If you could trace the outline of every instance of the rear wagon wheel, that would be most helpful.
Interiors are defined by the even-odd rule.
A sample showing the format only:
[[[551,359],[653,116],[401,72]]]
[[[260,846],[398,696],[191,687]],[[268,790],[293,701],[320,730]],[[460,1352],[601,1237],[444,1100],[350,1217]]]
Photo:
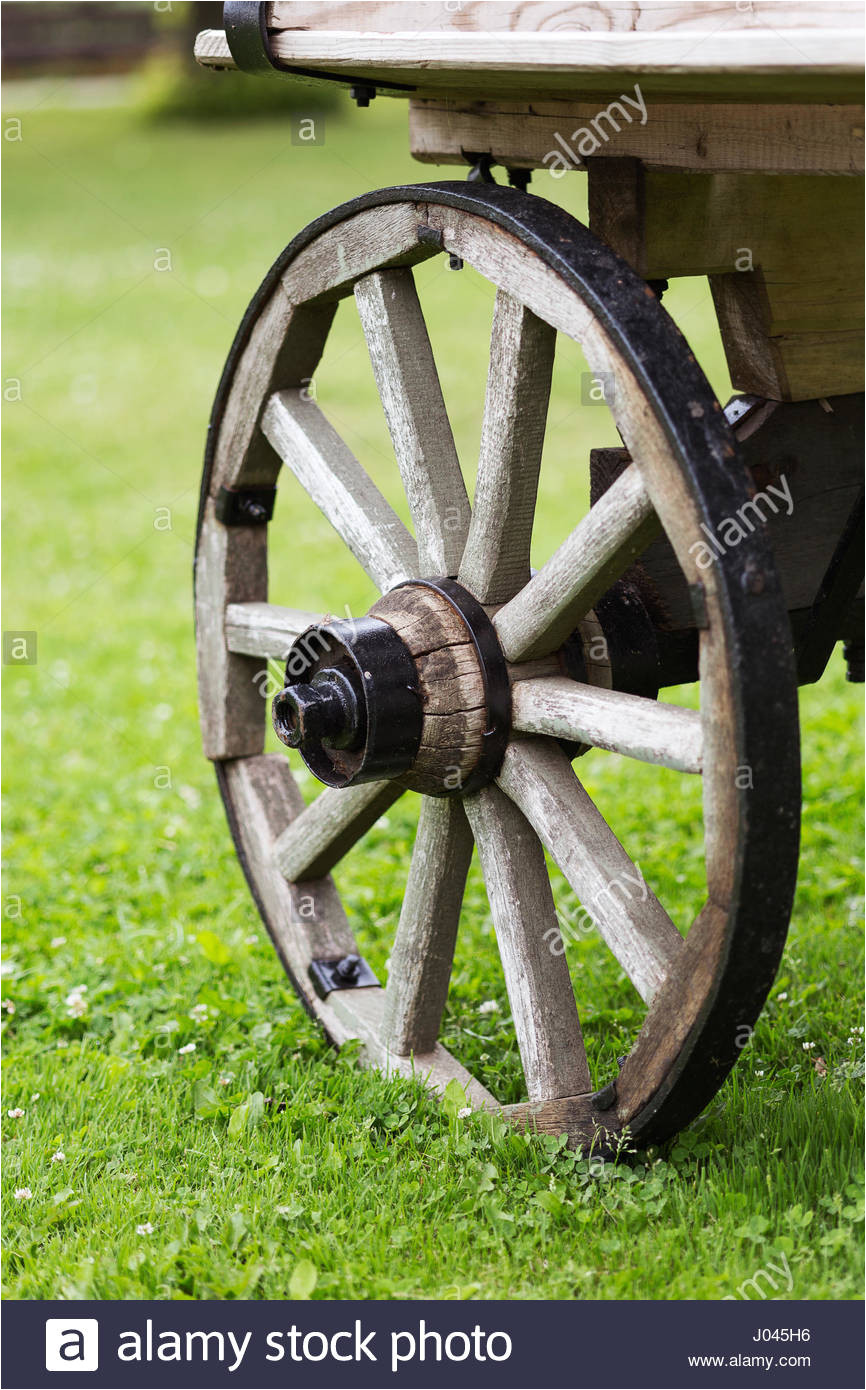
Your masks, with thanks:
[[[335,1044],[360,1037],[366,1061],[443,1086],[457,1077],[473,1106],[497,1108],[495,1099],[437,1042],[472,844],[479,850],[526,1083],[526,1102],[502,1108],[516,1123],[568,1135],[574,1145],[613,1144],[624,1130],[641,1143],[659,1140],[689,1121],[717,1091],[763,1005],[783,947],[796,876],[799,794],[796,687],[787,617],[767,545],[758,530],[699,569],[697,545],[748,499],[747,476],[722,412],[685,341],[642,280],[561,209],[512,189],[446,183],[382,190],[338,209],[303,231],[271,269],[241,325],[221,382],[210,426],[197,540],[196,603],[201,719],[206,755],[214,760],[235,843],[256,902],[298,995]],[[584,789],[570,758],[587,745],[702,777],[707,897],[685,940]],[[593,370],[614,382],[611,409],[628,454],[613,481],[540,570],[530,574],[529,551],[556,333],[575,339]],[[497,287],[475,504],[470,509],[411,268],[442,250],[462,259]],[[267,601],[267,548],[274,487],[282,464],[288,467],[383,594],[363,621],[345,624]],[[319,361],[337,305],[354,293],[416,532],[410,533],[304,389]],[[647,1007],[642,1030],[616,1077],[591,1077],[545,861],[546,847]],[[408,786],[424,795],[386,989],[370,976],[329,873]],[[637,556],[659,535],[669,543],[694,607],[701,687],[701,713],[657,702],[655,626],[628,577]],[[260,680],[263,658],[287,660],[286,686],[274,702],[275,726],[329,787],[307,808],[283,755],[263,753],[267,711]],[[634,659],[593,662],[590,639],[600,632]]]

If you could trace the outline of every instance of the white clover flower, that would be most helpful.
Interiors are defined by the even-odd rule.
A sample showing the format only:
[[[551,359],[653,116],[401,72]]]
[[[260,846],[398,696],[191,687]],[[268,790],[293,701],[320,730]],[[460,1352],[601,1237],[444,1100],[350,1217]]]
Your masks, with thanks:
[[[179,1055],[185,1055],[190,1054],[196,1050],[196,1046],[195,1042],[190,1042],[185,1045],[181,1046],[178,1050]]]
[[[470,1106],[461,1107],[457,1112],[457,1117],[461,1119],[471,1116],[472,1110]]]
[[[82,1017],[86,1012],[87,1008],[87,1002],[83,996],[87,991],[87,987],[82,985],[74,987],[67,996],[65,1001],[67,1008],[67,1013],[69,1017],[76,1018]]]
[[[495,998],[481,1002],[478,1006],[478,1014],[491,1014],[499,1011],[499,1005]]]
[[[37,1101],[40,1097],[41,1092],[36,1092],[31,1094],[31,1101],[33,1102]]]
[[[756,1071],[755,1075],[759,1077],[763,1077],[765,1073],[764,1070],[759,1070],[757,1071]]]
[[[222,1086],[226,1086],[230,1084],[233,1078],[231,1074],[221,1074],[218,1079],[218,1084]]]
[[[207,1005],[203,1003],[198,1003],[189,1012],[189,1018],[198,1023],[203,1023],[209,1018],[209,1010]]]
[[[2,1002],[3,1009],[10,1015],[14,1015],[16,1011],[16,1007],[14,1003],[11,999],[4,999]]]
[[[55,936],[50,941],[50,947],[53,949],[58,949],[66,943],[66,938],[63,936]]]
[[[64,1162],[66,1157],[65,1152],[58,1150],[52,1155],[51,1160],[52,1163]]]
[[[802,1048],[805,1052],[815,1048],[816,1044],[813,1042],[805,1042],[802,1044]]]
[[[148,1235],[154,1232],[154,1228],[150,1221],[136,1225],[136,1234],[141,1235]]]
[[[32,1192],[30,1188],[25,1186],[25,1187],[16,1188],[14,1192],[14,1196],[16,1200],[27,1200],[32,1198]]]
[[[782,1002],[787,1000],[788,996],[787,992],[783,992],[777,995],[777,1001]]]
[[[15,1107],[8,1110],[7,1113],[8,1117],[15,1119],[24,1117],[25,1111],[20,1107]]]

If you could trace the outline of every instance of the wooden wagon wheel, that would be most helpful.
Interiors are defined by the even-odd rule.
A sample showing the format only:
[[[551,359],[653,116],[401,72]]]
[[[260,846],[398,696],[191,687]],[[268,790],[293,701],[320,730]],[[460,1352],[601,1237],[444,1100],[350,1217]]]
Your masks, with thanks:
[[[241,325],[219,388],[209,433],[197,542],[196,595],[201,718],[206,754],[214,760],[235,843],[259,909],[301,1000],[336,1043],[360,1037],[367,1060],[442,1085],[457,1076],[476,1107],[497,1103],[437,1042],[472,842],[478,846],[526,1081],[527,1103],[504,1108],[515,1121],[586,1144],[611,1141],[626,1128],[637,1142],[659,1140],[690,1120],[717,1090],[761,1008],[778,964],[792,902],[798,846],[799,766],[795,675],[786,614],[769,551],[759,529],[700,569],[695,544],[748,501],[748,481],[723,413],[678,330],[643,281],[562,209],[505,187],[444,183],[382,190],[337,209],[305,229],[271,269]],[[634,866],[572,769],[570,744],[590,744],[702,776],[708,900],[684,939],[651,889],[643,902],[610,890]],[[530,576],[529,548],[556,333],[578,341],[594,373],[612,374],[615,423],[633,459],[538,572]],[[640,602],[615,584],[653,537],[663,534],[674,551],[695,610],[702,713],[657,703],[608,670],[607,690],[591,679],[580,636],[604,605],[651,628]],[[470,511],[410,266],[443,250],[475,267],[497,290],[476,502]],[[384,595],[365,620],[321,626],[315,615],[267,604],[267,538],[277,473],[285,462]],[[355,294],[418,540],[413,538],[303,388],[317,367],[338,301]],[[548,947],[557,922],[543,848],[547,848],[648,1007],[643,1028],[616,1077],[590,1077],[566,958]],[[425,792],[386,989],[370,977],[328,873],[407,786]],[[284,755],[263,753],[267,709],[259,679],[263,657],[287,658],[287,685],[273,704],[277,730],[330,786],[306,809]]]

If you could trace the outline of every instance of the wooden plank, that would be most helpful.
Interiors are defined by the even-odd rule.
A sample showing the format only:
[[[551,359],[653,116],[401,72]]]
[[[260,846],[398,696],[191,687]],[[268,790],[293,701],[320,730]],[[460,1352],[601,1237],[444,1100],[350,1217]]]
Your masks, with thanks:
[[[446,1000],[467,872],[473,849],[473,837],[459,800],[423,798],[399,925],[392,950],[382,1037],[395,1054],[426,1053],[436,1045]]]
[[[420,573],[432,575],[457,572],[468,532],[470,507],[426,327],[411,269],[401,266],[367,275],[355,284],[355,298],[407,497],[417,539]]]
[[[627,975],[646,1001],[655,995],[683,946],[681,937],[640,871],[639,864],[634,864],[581,785],[562,749],[550,741],[515,741],[509,746],[497,783],[520,809],[540,837]]]
[[[326,621],[322,616],[311,612],[264,603],[239,603],[227,605],[225,615],[225,643],[230,652],[285,661],[290,647],[299,636],[310,627]]]
[[[738,390],[779,400],[800,400],[863,390],[863,192],[861,179],[803,174],[684,174],[638,168],[633,163],[605,157],[592,161],[589,182],[591,228],[648,279],[708,274],[733,382]],[[832,231],[832,254],[827,252],[829,227]]]
[[[398,32],[435,32],[443,37],[456,34],[546,34],[552,42],[564,33],[633,35],[657,32],[665,36],[690,35],[693,40],[706,33],[715,38],[720,28],[752,32],[772,23],[777,30],[835,28],[857,24],[862,18],[862,7],[854,0],[824,0],[817,11],[797,0],[697,0],[667,0],[662,5],[649,0],[534,0],[530,6],[523,0],[460,0],[459,6],[444,4],[439,0],[278,0],[270,6],[268,24],[272,30],[349,31],[384,34]]]
[[[805,6],[773,5],[767,0],[755,0],[748,11],[735,11],[731,5],[559,5],[555,12],[536,6],[510,6],[495,25],[491,6],[461,6],[459,18],[451,23],[444,5],[437,12],[401,6],[401,13],[382,10],[383,26],[371,27],[369,5],[279,5],[271,9],[271,50],[284,66],[398,84],[423,96],[445,91],[476,97],[499,93],[537,97],[540,86],[549,94],[629,91],[637,78],[648,93],[737,100],[802,99],[832,101],[860,99],[862,15],[844,4],[834,4],[818,22]],[[196,45],[198,61],[227,67],[228,49],[210,34]],[[396,27],[402,15],[407,28]]]
[[[544,735],[603,748],[646,762],[690,773],[700,773],[702,769],[702,743],[701,720],[698,712],[637,696],[581,684],[563,677],[521,680],[512,687],[512,727],[517,731]]]
[[[317,406],[298,391],[282,391],[271,397],[262,420],[262,431],[380,590],[385,591],[418,574],[417,548],[409,532]]]
[[[512,662],[543,656],[561,646],[597,598],[618,578],[658,531],[658,524],[647,489],[635,465],[630,465],[581,521],[563,544],[525,586],[493,619],[506,659]]]
[[[267,712],[262,683],[262,661],[249,655],[235,655],[227,648],[224,635],[224,614],[227,603],[247,603],[267,598],[267,528],[227,528],[215,519],[213,500],[208,500],[197,549],[196,564],[195,601],[200,725],[205,756],[212,759],[234,758],[263,753]]]
[[[549,170],[556,179],[571,169],[586,169],[594,155],[639,159],[646,168],[707,172],[854,174],[864,171],[864,114],[862,105],[645,102],[643,111],[619,103],[601,113],[598,101],[477,101],[460,103],[453,100],[410,98],[410,153],[421,162],[466,165],[465,150],[489,154],[496,164]]]
[[[328,873],[402,793],[402,788],[394,782],[374,782],[361,784],[342,789],[327,788],[281,832],[273,847],[273,862],[289,882],[322,877]]]
[[[530,579],[530,548],[556,338],[555,331],[501,289],[495,300],[489,368],[473,514],[458,578],[485,605],[507,602]]]
[[[550,1100],[591,1090],[591,1084],[566,956],[554,950],[561,938],[541,843],[515,804],[491,785],[463,801],[477,844],[495,928],[530,1101]]]

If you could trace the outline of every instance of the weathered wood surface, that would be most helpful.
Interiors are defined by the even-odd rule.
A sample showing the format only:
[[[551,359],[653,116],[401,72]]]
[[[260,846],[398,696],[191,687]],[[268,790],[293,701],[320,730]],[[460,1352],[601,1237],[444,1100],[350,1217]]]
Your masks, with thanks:
[[[605,157],[592,162],[589,177],[590,227],[647,279],[709,274],[732,381],[738,390],[779,400],[799,400],[863,390],[863,189],[861,179],[800,174],[685,174],[641,169],[636,162]]]
[[[223,769],[232,799],[242,851],[254,872],[257,891],[263,899],[268,924],[285,964],[293,978],[306,985],[309,961],[316,957],[332,959],[358,950],[333,881],[326,876],[290,884],[273,864],[272,849],[282,831],[305,813],[304,800],[283,754],[267,754],[225,762]]]
[[[392,949],[382,1037],[393,1052],[400,1055],[429,1052],[436,1044],[447,996],[466,877],[473,850],[473,839],[461,802],[454,800],[423,798],[398,929]]]
[[[281,832],[273,847],[273,861],[283,875],[291,882],[309,878],[318,878],[328,873],[403,792],[395,782],[373,782],[341,789],[327,788]]]
[[[195,598],[200,725],[205,756],[212,759],[234,758],[263,753],[266,722],[266,706],[262,691],[262,661],[248,655],[234,655],[225,643],[224,616],[227,604],[256,602],[267,598],[267,529],[246,527],[228,528],[216,520],[213,501],[208,501],[197,550]]]
[[[492,785],[465,799],[464,806],[477,843],[494,924],[530,1101],[548,1100],[589,1091],[591,1084],[567,961],[561,951],[561,937],[542,846],[517,806]]]
[[[399,266],[368,275],[355,284],[355,297],[407,498],[417,540],[420,574],[454,574],[460,563],[468,531],[470,507],[426,327],[411,269]]]
[[[702,769],[702,740],[701,719],[698,712],[615,691],[578,683],[564,677],[522,680],[512,687],[512,726],[517,731],[544,735],[603,748],[643,761],[691,773],[700,773]]]
[[[225,613],[225,641],[230,652],[285,661],[290,647],[299,636],[310,627],[326,621],[322,614],[266,603],[229,603]]]
[[[529,580],[531,541],[555,347],[555,332],[516,300],[500,291],[496,298],[491,339],[490,358],[473,513],[458,578],[483,604],[499,604],[508,600]]]
[[[755,0],[746,11],[732,3],[633,4],[623,0],[600,4],[462,4],[458,12],[439,5],[304,4],[293,1],[272,6],[270,17],[272,50],[281,64],[362,77],[430,96],[443,91],[477,97],[501,93],[532,99],[543,93],[612,93],[631,88],[637,78],[651,94],[762,101],[801,97],[808,100],[857,100],[860,94],[862,11],[843,0],[815,10],[799,3]],[[233,65],[221,31],[205,31],[195,44],[197,61],[214,66]]]
[[[578,780],[564,751],[548,740],[514,741],[509,747],[497,782],[534,828],[640,995],[646,1000],[653,998],[682,947],[682,939],[636,863],[630,858]]]
[[[512,662],[544,655],[560,647],[599,596],[619,577],[657,532],[658,526],[650,496],[636,467],[628,468],[573,530],[569,537],[523,588],[493,619],[506,658]]]
[[[434,591],[420,586],[397,589],[381,598],[370,610],[371,616],[387,621],[399,635],[415,661],[418,674],[422,711],[421,743],[412,770],[400,779],[403,786],[435,796],[462,788],[481,756],[487,720],[484,682],[475,647],[465,623],[453,607]]]
[[[270,392],[278,387],[298,387],[313,375],[333,317],[334,305],[298,306],[290,304],[280,289],[264,304],[242,351],[219,422],[204,518],[196,555],[195,590],[200,721],[206,757],[222,759],[258,754],[263,751],[266,709],[262,694],[261,663],[250,655],[232,652],[226,641],[224,618],[226,605],[264,602],[267,598],[267,528],[226,527],[215,518],[214,501],[221,487],[274,486],[281,462],[259,430],[260,414]]]
[[[282,391],[271,397],[262,420],[262,429],[269,441],[376,585],[383,591],[419,573],[416,542],[349,449],[315,404],[298,391]]]
[[[621,99],[601,108],[597,101],[470,101],[411,98],[409,105],[411,154],[422,163],[466,165],[465,150],[489,154],[496,164],[548,170],[557,178],[571,169],[585,170],[591,158],[598,155],[638,158],[647,168],[708,172],[853,174],[864,172],[864,113],[862,105],[652,102],[628,106]],[[633,87],[625,92],[634,99]]]

